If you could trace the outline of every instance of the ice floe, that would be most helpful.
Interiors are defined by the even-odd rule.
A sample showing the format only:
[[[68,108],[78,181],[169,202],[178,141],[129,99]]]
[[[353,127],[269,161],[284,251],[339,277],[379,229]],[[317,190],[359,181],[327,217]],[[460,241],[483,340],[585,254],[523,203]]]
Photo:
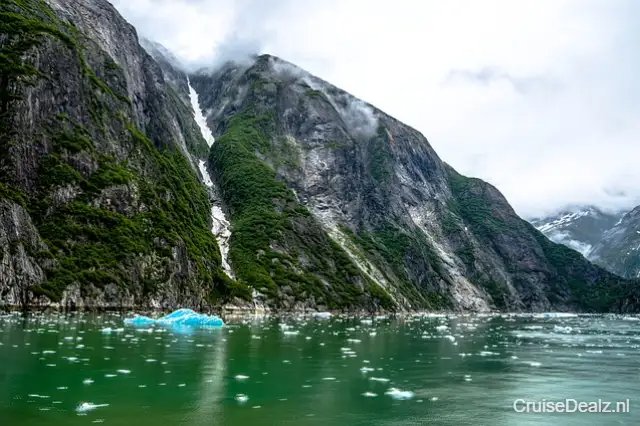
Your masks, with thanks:
[[[125,324],[136,327],[148,327],[152,325],[157,325],[169,327],[181,327],[204,328],[216,328],[224,326],[224,321],[219,317],[215,315],[200,314],[190,309],[179,309],[171,313],[157,319],[141,315],[136,315],[132,318],[125,319]]]
[[[248,401],[249,397],[247,395],[243,394],[237,394],[234,398],[238,403],[242,404]]]
[[[389,388],[385,393],[385,395],[387,395],[394,399],[399,400],[407,400],[412,398],[416,395],[411,391],[401,390],[397,388]]]
[[[106,407],[110,404],[97,404],[89,402],[81,402],[76,408],[76,412],[81,413],[85,413],[102,407]]]

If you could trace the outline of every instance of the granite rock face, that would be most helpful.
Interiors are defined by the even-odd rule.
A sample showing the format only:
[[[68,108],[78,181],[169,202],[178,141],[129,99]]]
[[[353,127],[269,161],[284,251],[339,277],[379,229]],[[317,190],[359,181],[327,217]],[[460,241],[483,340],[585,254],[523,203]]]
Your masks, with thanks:
[[[265,55],[243,63],[230,63],[218,70],[202,72],[190,77],[206,112],[208,123],[217,139],[210,160],[234,223],[241,225],[253,219],[250,209],[270,210],[292,228],[324,232],[346,254],[364,280],[378,284],[396,305],[414,309],[493,310],[613,310],[636,287],[593,265],[572,250],[550,242],[532,226],[518,217],[498,190],[481,180],[463,177],[440,159],[423,135],[372,106],[278,58]],[[231,239],[231,260],[265,256],[274,262],[284,256],[290,264],[285,273],[263,261],[259,272],[272,276],[301,276],[316,267],[311,260],[318,249],[313,243],[295,241],[285,225],[279,233],[270,233],[258,250],[240,238]],[[238,200],[236,195],[247,181],[266,186],[284,184],[285,192],[270,191],[270,200]],[[309,213],[304,220],[286,212],[285,204]],[[254,265],[238,272],[240,276],[258,273]],[[234,168],[239,157],[244,164],[255,161],[255,167]],[[303,278],[292,278],[296,286],[302,286]],[[265,281],[263,290],[267,291],[273,283]]]
[[[212,233],[208,195],[200,180],[196,159],[207,157],[208,147],[194,121],[190,105],[167,82],[159,65],[140,45],[135,31],[106,0],[9,0],[0,5],[0,68],[0,239],[2,243],[2,273],[0,277],[0,302],[9,305],[57,305],[66,307],[177,306],[206,307],[232,299],[232,282],[221,272],[219,251]]]
[[[463,177],[443,162],[420,133],[368,104],[276,57],[263,56],[188,76],[162,46],[144,40],[140,45],[136,32],[106,0],[6,0],[0,6],[0,300],[5,305],[93,308],[141,307],[206,309],[222,305],[240,309],[252,307],[262,310],[388,310],[523,311],[527,310],[630,311],[638,310],[637,282],[623,280],[593,265],[576,252],[553,243],[516,215],[497,189],[480,180]]]

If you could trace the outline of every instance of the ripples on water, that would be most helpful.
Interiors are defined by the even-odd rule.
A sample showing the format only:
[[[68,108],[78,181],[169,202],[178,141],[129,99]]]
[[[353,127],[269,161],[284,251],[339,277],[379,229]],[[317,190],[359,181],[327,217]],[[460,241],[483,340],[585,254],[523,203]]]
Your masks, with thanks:
[[[640,417],[634,403],[640,403],[640,323],[636,317],[549,314],[529,315],[416,315],[397,319],[385,317],[366,318],[332,317],[230,319],[223,329],[202,330],[124,327],[123,316],[115,314],[36,314],[24,319],[19,313],[0,316],[0,418],[5,425],[81,425],[100,423],[119,425],[225,424],[322,425],[492,424],[497,425],[528,424],[640,424]],[[517,414],[512,409],[514,399],[537,400],[631,400],[631,414]]]

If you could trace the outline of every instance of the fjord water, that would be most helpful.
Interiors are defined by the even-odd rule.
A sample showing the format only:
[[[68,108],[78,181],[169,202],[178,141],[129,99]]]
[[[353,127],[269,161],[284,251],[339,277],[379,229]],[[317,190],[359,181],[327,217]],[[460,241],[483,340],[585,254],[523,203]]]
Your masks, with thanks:
[[[0,423],[4,425],[86,425],[96,423],[115,425],[347,425],[476,424],[509,425],[560,424],[573,425],[640,424],[640,361],[640,323],[635,317],[607,316],[527,315],[463,316],[416,316],[401,318],[276,318],[230,319],[224,328],[203,330],[124,327],[120,314],[37,314],[24,317],[17,313],[0,316]],[[585,401],[630,399],[630,414],[521,414],[513,411],[513,401],[520,398],[533,401],[573,399]]]

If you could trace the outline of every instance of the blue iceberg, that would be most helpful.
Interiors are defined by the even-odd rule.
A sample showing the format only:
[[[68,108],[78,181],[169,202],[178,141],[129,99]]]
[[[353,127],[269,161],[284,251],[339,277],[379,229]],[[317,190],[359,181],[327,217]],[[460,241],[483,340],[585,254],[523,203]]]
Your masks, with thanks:
[[[132,318],[128,318],[124,320],[125,324],[136,327],[149,327],[153,325],[158,325],[168,327],[212,328],[222,327],[225,323],[222,319],[215,315],[200,314],[190,309],[179,309],[171,313],[157,319],[141,315],[136,315]]]

